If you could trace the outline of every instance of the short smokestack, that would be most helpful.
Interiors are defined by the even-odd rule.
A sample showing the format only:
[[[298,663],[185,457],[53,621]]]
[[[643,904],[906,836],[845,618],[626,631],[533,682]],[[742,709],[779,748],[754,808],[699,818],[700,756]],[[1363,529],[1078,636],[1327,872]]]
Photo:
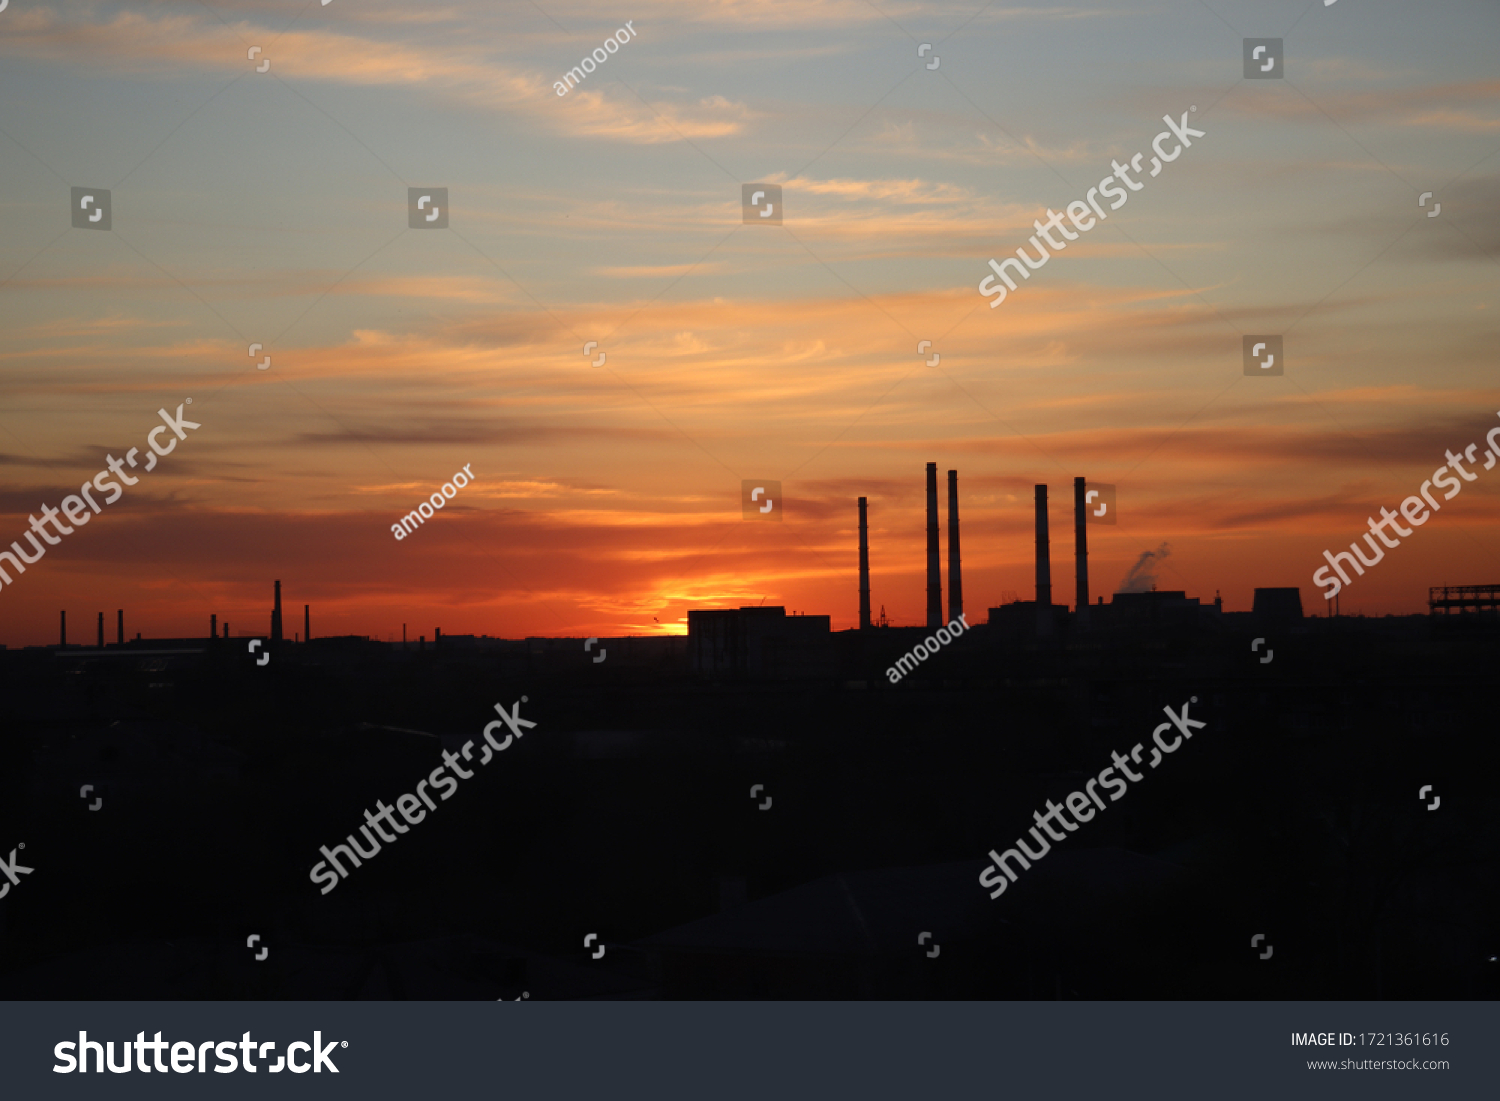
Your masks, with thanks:
[[[117,611],[117,641],[119,645],[123,646],[125,642],[124,626],[123,621],[123,609]]]
[[[275,581],[275,593],[274,604],[271,622],[271,642],[278,645],[283,639],[282,630],[281,583],[279,579]]]
[[[303,641],[311,642],[310,621],[310,604],[304,604],[304,624]]]
[[[948,505],[949,527],[948,565],[949,579],[949,622],[957,620],[963,613],[959,528],[957,470],[949,470],[948,475]]]
[[[434,649],[436,650],[440,647],[441,637],[441,628],[435,628],[434,643]]]
[[[1052,602],[1050,564],[1050,548],[1048,518],[1048,487],[1044,485],[1035,485],[1036,536],[1036,601],[1038,616],[1038,635],[1045,636],[1051,635],[1052,617],[1051,608]]]
[[[858,502],[859,542],[859,628],[866,631],[871,628],[871,614],[868,535],[868,506],[866,497],[859,497]]]
[[[1086,521],[1087,513],[1086,481],[1084,477],[1074,477],[1075,530],[1075,570],[1076,574],[1075,621],[1079,627],[1087,627],[1089,623],[1089,606],[1090,602],[1088,578]]]
[[[104,614],[102,611],[98,613],[97,644],[98,649],[102,650],[105,646],[104,635]]]
[[[926,468],[927,520],[927,627],[937,628],[943,626],[940,565],[937,479],[937,463],[928,461]]]
[[[230,626],[227,620],[223,626],[223,638],[228,639],[230,635]]]
[[[66,610],[60,612],[60,646],[65,648],[67,644],[66,635]]]

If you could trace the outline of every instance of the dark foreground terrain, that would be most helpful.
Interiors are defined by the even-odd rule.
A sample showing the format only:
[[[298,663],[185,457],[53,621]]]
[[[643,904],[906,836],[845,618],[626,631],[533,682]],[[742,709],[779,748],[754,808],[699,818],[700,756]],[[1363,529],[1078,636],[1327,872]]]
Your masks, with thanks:
[[[1494,674],[1500,641],[1492,621],[1413,618],[1120,630],[1038,644],[978,626],[893,688],[883,670],[925,633],[893,629],[837,634],[816,676],[710,677],[690,672],[682,640],[621,641],[602,665],[577,643],[445,641],[419,652],[353,639],[281,645],[262,668],[239,639],[0,653],[0,854],[30,868],[0,901],[0,998],[212,998],[1495,998],[1500,992],[1500,881]],[[978,881],[991,849],[1009,849],[1051,800],[1062,801],[1196,696],[1190,715],[1208,726],[991,901]],[[382,801],[390,806],[472,739],[474,777],[325,895],[308,873]],[[479,768],[484,726],[525,696],[520,715],[537,726]],[[1251,651],[1252,635],[1272,636],[1273,662]]]

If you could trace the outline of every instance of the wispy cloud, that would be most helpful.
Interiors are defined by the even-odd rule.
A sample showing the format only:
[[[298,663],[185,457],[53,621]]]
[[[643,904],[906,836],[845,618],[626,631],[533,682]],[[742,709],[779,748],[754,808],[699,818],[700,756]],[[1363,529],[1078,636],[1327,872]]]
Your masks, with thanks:
[[[7,25],[8,36],[29,57],[96,71],[137,76],[179,74],[185,69],[223,73],[227,60],[244,52],[243,41],[274,40],[257,58],[269,58],[278,79],[416,89],[475,108],[513,114],[564,133],[626,142],[655,143],[723,136],[739,132],[754,115],[746,106],[716,95],[683,100],[661,99],[648,106],[622,88],[576,88],[563,99],[552,90],[556,77],[507,62],[486,46],[468,40],[429,46],[328,31],[293,28],[280,33],[245,22],[226,25],[208,17],[180,14],[155,18],[136,12],[123,12],[106,22],[73,21],[43,9],[21,13]]]

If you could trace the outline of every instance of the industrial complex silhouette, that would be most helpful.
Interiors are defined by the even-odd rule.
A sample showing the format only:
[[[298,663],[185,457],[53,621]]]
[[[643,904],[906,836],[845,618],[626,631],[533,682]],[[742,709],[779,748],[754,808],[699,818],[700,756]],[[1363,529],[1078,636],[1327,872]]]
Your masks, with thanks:
[[[101,611],[95,645],[60,644],[0,652],[11,719],[0,736],[0,845],[24,840],[32,876],[0,902],[0,998],[672,998],[765,997],[1474,998],[1500,995],[1500,858],[1494,841],[1490,680],[1500,648],[1495,586],[1434,589],[1426,617],[1305,617],[1297,589],[1260,588],[1246,613],[1166,590],[1090,598],[1085,479],[1074,481],[1074,603],[1053,602],[1047,486],[1036,486],[1036,594],[974,614],[964,610],[956,470],[948,473],[947,600],[943,605],[937,464],[926,465],[927,625],[895,628],[873,621],[867,498],[858,498],[858,627],[833,632],[829,615],[789,615],[782,606],[690,610],[687,636],[600,639],[607,661],[581,639],[497,639],[441,632],[398,643],[312,635],[311,608],[287,640],[278,579],[266,633],[235,638],[210,610],[203,638],[126,639],[123,608],[107,645]],[[534,731],[464,786],[464,794],[326,898],[308,878],[322,845],[469,742],[522,692]],[[1187,699],[1206,728],[1145,789],[1072,834],[995,902],[979,882],[991,849],[1031,827],[1033,809],[1073,792],[1113,752],[1127,753]],[[894,685],[885,670],[961,615],[970,624]],[[269,956],[244,950],[252,933]]]

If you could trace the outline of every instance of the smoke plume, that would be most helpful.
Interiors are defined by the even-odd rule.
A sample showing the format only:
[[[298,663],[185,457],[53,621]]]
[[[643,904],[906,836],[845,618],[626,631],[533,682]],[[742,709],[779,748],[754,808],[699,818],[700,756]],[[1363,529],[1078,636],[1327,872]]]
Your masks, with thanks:
[[[1123,593],[1136,593],[1149,591],[1155,588],[1157,580],[1157,568],[1171,553],[1169,543],[1164,542],[1155,550],[1142,552],[1123,580],[1120,587],[1117,591]]]

